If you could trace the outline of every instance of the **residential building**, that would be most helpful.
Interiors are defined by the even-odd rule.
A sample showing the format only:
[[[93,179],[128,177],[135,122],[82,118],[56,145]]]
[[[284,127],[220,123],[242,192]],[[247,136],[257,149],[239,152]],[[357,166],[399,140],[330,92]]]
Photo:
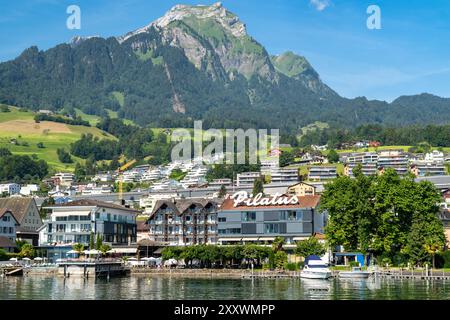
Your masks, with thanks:
[[[358,163],[354,162],[352,163],[346,163],[344,166],[344,175],[352,177],[354,177],[353,171],[357,166],[361,166],[362,173],[366,176],[375,175],[379,172],[377,163]]]
[[[146,197],[142,197],[139,201],[140,208],[144,210],[141,215],[145,215],[149,216],[152,213],[157,201],[162,200],[167,200],[171,199],[178,198],[178,194],[176,193],[151,193]]]
[[[46,208],[51,210],[48,219],[40,230],[40,235],[39,242],[40,246],[64,245],[69,247],[76,243],[81,243],[88,247],[90,240],[92,233],[95,237],[100,236],[103,242],[108,243],[113,246],[118,245],[128,245],[136,242],[137,233],[136,230],[136,216],[140,211],[111,203],[94,200],[83,199],[63,204],[51,206]]]
[[[94,184],[90,184],[83,189],[81,193],[83,195],[98,195],[111,193],[113,190],[112,191],[112,186],[108,185],[100,185],[98,186]]]
[[[332,166],[313,166],[309,168],[308,180],[317,181],[328,180],[333,179],[337,177],[337,174],[336,167]]]
[[[11,198],[6,198],[0,199],[0,209],[7,209],[11,211],[17,221],[19,225],[16,229],[16,236],[18,240],[30,242],[29,243],[37,246],[38,242],[38,234],[37,230],[41,227],[43,223],[40,215],[39,210],[34,199],[32,198],[15,197]]]
[[[3,237],[7,239],[13,243],[14,244],[13,248],[15,247],[16,237],[16,229],[19,225],[19,223],[13,214],[11,210],[4,208],[0,208],[0,238]],[[9,250],[12,247],[7,247],[9,248],[4,248]]]
[[[430,162],[425,164],[421,163],[413,163],[411,166],[411,171],[414,175],[418,177],[421,176],[431,176],[446,175],[447,173],[447,169],[442,163],[434,162]]]
[[[253,185],[255,180],[258,179],[262,178],[262,176],[260,172],[246,172],[238,174],[237,175],[237,186],[249,186]]]
[[[304,182],[300,182],[295,184],[288,187],[287,193],[290,197],[295,195],[298,197],[310,196],[316,195],[316,186]]]
[[[378,161],[378,154],[374,152],[361,152],[359,153],[352,153],[347,156],[344,160],[345,163],[377,163]]]
[[[235,204],[234,199],[229,198],[224,201],[218,213],[218,243],[223,244],[260,243],[270,243],[278,236],[283,237],[287,244],[293,244],[299,240],[303,240],[311,236],[315,233],[324,233],[327,215],[318,213],[317,208],[321,197],[317,195],[307,195],[309,196],[297,197],[297,202],[289,204],[283,204],[255,205],[249,206],[243,202]],[[296,198],[285,195],[278,198],[292,201]]]
[[[29,184],[25,186],[22,186],[20,189],[20,194],[24,196],[30,196],[35,194],[39,192],[39,189],[40,191],[39,185],[35,184]]]
[[[54,185],[59,186],[66,187],[70,187],[74,181],[75,176],[74,175],[73,173],[67,173],[61,172],[56,174],[52,177],[52,178],[54,182]]]
[[[8,196],[19,194],[20,192],[20,185],[15,183],[8,183],[4,184],[0,184],[0,195],[5,194],[10,195]]]
[[[154,241],[164,242],[174,246],[181,245],[206,244],[217,244],[217,212],[219,204],[219,200],[205,199],[182,199],[158,200],[148,220],[150,239]]]
[[[426,153],[424,160],[427,163],[436,163],[443,164],[445,161],[444,153],[437,150],[433,150],[432,152],[428,153]]]
[[[262,175],[270,175],[271,172],[275,170],[279,169],[279,163],[278,159],[276,160],[262,160],[260,161],[261,165],[261,169],[260,170]]]
[[[390,168],[394,169],[397,173],[401,175],[406,174],[409,170],[409,160],[407,155],[403,151],[395,150],[388,150],[379,152],[378,157],[378,167],[383,170]]]
[[[291,169],[285,168],[280,168],[273,170],[270,172],[271,180],[272,183],[289,183],[289,182],[293,183],[299,180],[298,169],[296,168]]]
[[[208,183],[210,184],[207,184],[211,187],[219,187],[224,186],[227,188],[232,187],[232,179],[226,178],[222,179],[215,179]]]
[[[108,172],[104,173],[100,173],[95,175],[92,179],[92,181],[97,182],[109,182],[113,181],[113,179],[112,174],[111,174]]]

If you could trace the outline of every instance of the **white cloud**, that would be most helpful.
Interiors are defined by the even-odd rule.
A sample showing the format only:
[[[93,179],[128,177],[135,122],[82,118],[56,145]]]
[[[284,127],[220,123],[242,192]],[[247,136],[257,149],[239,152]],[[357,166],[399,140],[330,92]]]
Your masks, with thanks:
[[[318,11],[322,11],[327,8],[330,4],[330,0],[309,0],[311,5],[313,5]]]

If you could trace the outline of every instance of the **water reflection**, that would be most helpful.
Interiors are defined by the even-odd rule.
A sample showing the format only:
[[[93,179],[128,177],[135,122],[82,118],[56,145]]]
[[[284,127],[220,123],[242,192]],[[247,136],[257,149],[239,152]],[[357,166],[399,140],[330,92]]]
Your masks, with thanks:
[[[374,299],[450,299],[450,282],[440,281],[400,280],[389,280],[376,278],[362,279],[334,279],[330,280],[298,279],[224,279],[196,278],[192,279],[166,276],[134,276],[121,278],[103,279],[92,279],[28,276],[23,277],[0,278],[0,299],[70,299],[75,300],[88,299],[105,300],[114,299],[147,300],[184,299],[301,299],[361,299],[365,300]]]

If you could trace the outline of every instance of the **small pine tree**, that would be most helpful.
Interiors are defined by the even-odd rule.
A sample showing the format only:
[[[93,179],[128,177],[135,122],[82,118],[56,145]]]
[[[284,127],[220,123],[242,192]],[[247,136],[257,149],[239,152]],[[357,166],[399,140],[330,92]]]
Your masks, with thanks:
[[[252,192],[253,196],[255,196],[260,193],[264,194],[264,191],[263,180],[260,178],[256,179],[255,179],[253,187],[253,191]]]
[[[219,191],[218,197],[220,198],[224,198],[226,196],[227,192],[227,191],[224,185],[222,185]]]
[[[100,250],[103,244],[102,242],[102,238],[100,234],[98,233],[97,232],[96,243],[96,249],[99,250]]]
[[[92,250],[95,248],[94,234],[92,231],[90,235],[90,240],[89,249]]]

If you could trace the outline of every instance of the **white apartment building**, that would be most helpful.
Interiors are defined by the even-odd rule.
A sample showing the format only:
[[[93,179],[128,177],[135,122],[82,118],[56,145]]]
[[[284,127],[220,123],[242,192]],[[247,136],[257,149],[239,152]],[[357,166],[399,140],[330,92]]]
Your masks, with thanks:
[[[146,197],[142,197],[139,201],[140,208],[144,210],[142,214],[145,215],[150,215],[153,210],[155,205],[157,201],[161,200],[165,200],[177,198],[179,196],[175,193],[154,193],[150,194]]]
[[[8,183],[6,184],[0,184],[0,194],[15,195],[20,193],[20,189],[21,189],[20,185],[15,183]]]
[[[298,181],[299,180],[298,169],[294,168],[290,169],[286,168],[280,168],[278,169],[272,170],[270,173],[272,183],[283,183],[287,182],[294,183]]]
[[[437,150],[433,150],[432,152],[428,153],[426,153],[424,160],[427,163],[436,163],[443,164],[445,161],[444,153]]]
[[[39,185],[33,184],[28,184],[30,185],[22,186],[20,189],[20,194],[25,196],[29,196],[36,193],[40,191]]]
[[[260,172],[246,172],[238,174],[237,175],[237,186],[246,186],[253,185],[255,180],[258,179],[260,179],[262,176]]]

